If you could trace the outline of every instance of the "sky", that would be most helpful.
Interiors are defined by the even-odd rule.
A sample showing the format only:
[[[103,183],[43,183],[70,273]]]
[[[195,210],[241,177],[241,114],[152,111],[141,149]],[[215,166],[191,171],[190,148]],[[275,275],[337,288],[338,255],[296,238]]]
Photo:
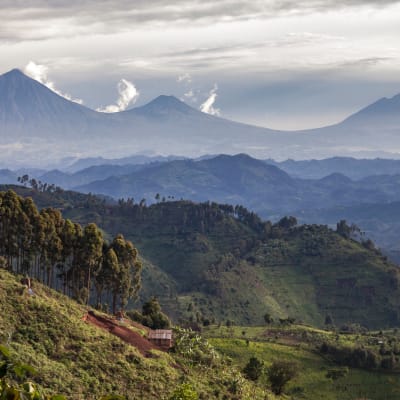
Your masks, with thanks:
[[[400,92],[400,1],[382,0],[221,0],[217,1],[155,0],[0,0],[0,74],[18,67],[64,96],[103,112],[113,112],[144,104],[161,94],[172,94],[201,111],[238,121],[276,129],[299,129],[323,126],[337,122],[381,97],[392,97]]]

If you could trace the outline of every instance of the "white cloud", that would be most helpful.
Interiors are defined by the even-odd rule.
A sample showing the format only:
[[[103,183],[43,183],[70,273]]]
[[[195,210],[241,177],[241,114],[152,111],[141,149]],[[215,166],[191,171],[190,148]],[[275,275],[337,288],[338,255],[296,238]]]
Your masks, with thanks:
[[[209,93],[209,97],[207,98],[205,102],[200,105],[200,110],[205,113],[212,115],[218,116],[221,114],[220,109],[216,108],[214,108],[214,104],[216,100],[217,96],[217,92],[218,88],[217,84],[214,84],[214,86]]]
[[[70,94],[62,92],[56,88],[54,82],[48,78],[48,67],[44,65],[37,64],[33,61],[29,61],[29,63],[25,66],[24,70],[25,74],[36,80],[44,85],[54,92],[68,100],[75,102],[79,104],[83,104],[83,101],[81,99],[73,98]]]
[[[177,82],[183,82],[190,83],[192,82],[192,78],[190,74],[188,73],[184,73],[186,74],[183,74],[179,76],[178,75]]]
[[[140,94],[132,82],[124,79],[121,79],[117,85],[119,96],[118,100],[117,100],[116,104],[109,105],[105,107],[98,108],[97,111],[102,112],[109,113],[113,113],[123,111],[127,109],[130,104],[134,104],[137,100]]]

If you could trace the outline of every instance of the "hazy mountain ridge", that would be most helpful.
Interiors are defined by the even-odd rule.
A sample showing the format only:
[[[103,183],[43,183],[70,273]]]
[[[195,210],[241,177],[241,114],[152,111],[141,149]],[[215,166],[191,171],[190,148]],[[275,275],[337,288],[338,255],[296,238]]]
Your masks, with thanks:
[[[333,173],[321,179],[301,179],[292,177],[277,167],[244,155],[222,156],[195,162],[191,160],[167,162],[149,167],[118,177],[112,177],[73,188],[79,191],[105,194],[117,198],[124,197],[145,198],[151,202],[158,192],[162,197],[170,196],[198,201],[214,201],[232,204],[242,204],[260,213],[266,217],[271,217],[270,213],[278,214],[300,210],[320,208],[322,204],[326,207],[353,205],[364,203],[390,202],[400,200],[400,175],[379,175],[353,180],[340,173]]]
[[[26,158],[42,164],[47,160],[60,158],[78,153],[90,156],[101,154],[125,154],[151,150],[163,154],[180,154],[193,157],[205,154],[246,152],[258,157],[271,157],[278,159],[293,157],[299,158],[324,157],[335,155],[358,154],[362,152],[400,152],[400,136],[399,97],[378,101],[338,124],[324,128],[291,132],[272,130],[231,121],[204,113],[191,107],[172,96],[160,96],[146,105],[122,112],[111,114],[97,112],[63,98],[16,69],[0,76],[0,141],[9,151],[2,157],[13,161],[15,154],[25,154]],[[31,145],[27,149],[15,143],[27,142]],[[53,150],[45,152],[45,148]]]
[[[269,164],[275,165],[289,174],[294,177],[309,179],[320,179],[334,173],[340,173],[354,180],[356,180],[375,175],[395,175],[400,174],[400,160],[376,158],[374,159],[359,159],[348,157],[334,157],[325,159],[299,160],[294,160],[290,159],[285,161],[278,162],[271,159],[264,160]]]

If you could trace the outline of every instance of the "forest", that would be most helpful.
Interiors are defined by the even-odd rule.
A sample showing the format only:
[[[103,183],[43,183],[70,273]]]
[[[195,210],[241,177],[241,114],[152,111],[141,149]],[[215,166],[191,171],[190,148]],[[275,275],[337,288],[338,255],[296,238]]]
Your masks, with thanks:
[[[107,302],[111,301],[113,313],[118,308],[123,310],[129,299],[137,296],[141,283],[141,264],[138,258],[138,252],[134,245],[118,233],[109,244],[104,238],[102,231],[93,222],[83,226],[68,219],[64,219],[60,211],[53,208],[44,208],[39,211],[31,197],[22,198],[13,191],[0,192],[0,266],[13,272],[26,275],[26,282],[30,287],[30,278],[35,278],[52,288],[59,290],[85,304],[93,303],[100,307]],[[93,292],[96,298],[91,298]]]

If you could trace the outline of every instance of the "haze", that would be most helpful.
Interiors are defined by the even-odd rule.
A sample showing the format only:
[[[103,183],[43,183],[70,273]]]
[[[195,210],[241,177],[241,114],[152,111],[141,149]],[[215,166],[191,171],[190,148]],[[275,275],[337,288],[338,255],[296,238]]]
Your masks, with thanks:
[[[234,120],[279,129],[298,129],[321,126],[337,122],[379,97],[396,95],[400,90],[398,41],[399,37],[398,22],[400,14],[399,1],[321,1],[315,0],[293,1],[222,1],[218,2],[164,1],[117,1],[56,1],[50,6],[48,1],[6,1],[1,1],[0,53],[0,73],[16,67],[23,69],[32,61],[47,70],[47,76],[57,90],[95,109],[118,105],[117,84],[123,79],[135,87],[135,105],[142,105],[162,93],[174,95],[196,108]]]

